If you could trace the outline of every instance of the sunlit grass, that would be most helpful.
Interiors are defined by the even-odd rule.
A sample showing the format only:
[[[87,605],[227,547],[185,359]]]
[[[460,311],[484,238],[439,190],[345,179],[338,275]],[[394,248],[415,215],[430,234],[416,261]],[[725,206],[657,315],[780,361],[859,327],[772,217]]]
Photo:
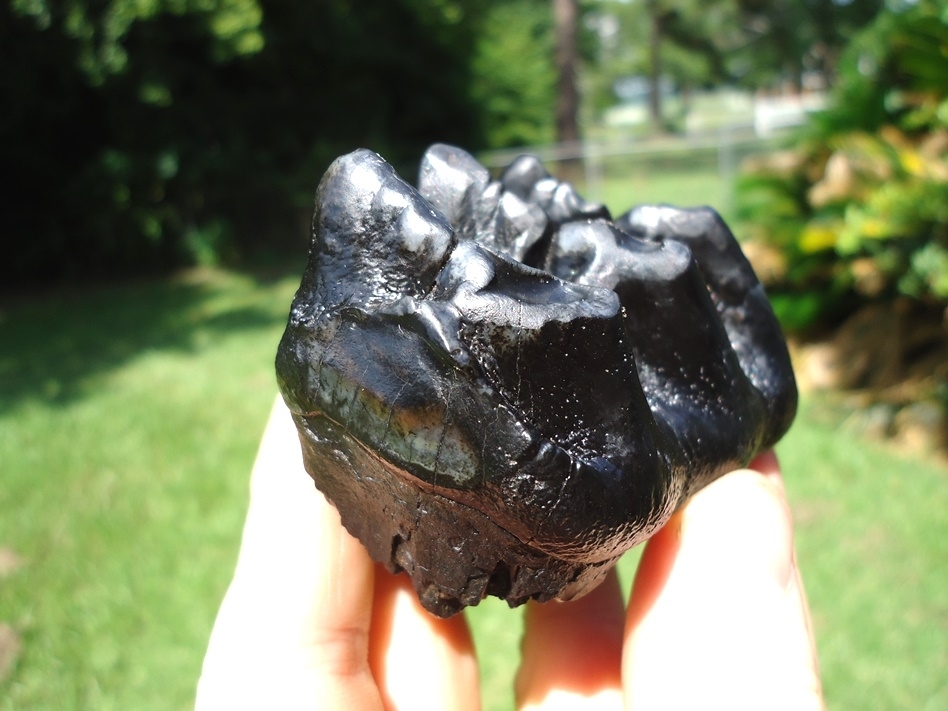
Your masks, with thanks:
[[[943,460],[897,454],[885,445],[867,440],[841,422],[842,414],[831,407],[808,407],[780,448],[797,525],[797,548],[813,612],[827,697],[833,707],[873,709],[948,709],[948,555],[948,469]]]
[[[0,621],[10,622],[23,638],[22,653],[0,695],[0,708],[178,709],[192,706],[194,684],[213,617],[233,565],[246,502],[249,469],[275,387],[271,362],[296,280],[262,284],[230,274],[206,273],[185,281],[145,284],[49,298],[7,311],[0,325],[0,406],[0,547],[11,549],[23,560],[19,569],[0,581]]]
[[[593,182],[586,189],[591,198],[609,205],[614,215],[619,215],[636,205],[666,203],[681,207],[712,206],[728,219],[731,202],[731,184],[727,175],[721,173],[712,156],[703,156],[694,161],[690,168],[684,168],[677,160],[664,165],[651,163],[627,162],[616,165],[604,164],[602,182]]]
[[[25,299],[0,311],[0,548],[16,553],[22,563],[14,572],[0,574],[0,623],[10,623],[22,639],[22,650],[7,678],[0,681],[0,709],[189,709],[212,620],[234,565],[246,503],[249,468],[275,390],[272,361],[298,274],[272,281],[210,270],[180,278]],[[948,564],[948,467],[928,457],[895,454],[882,443],[867,442],[841,424],[845,416],[822,402],[810,402],[779,449],[797,522],[797,548],[813,611],[830,708],[948,708]],[[491,599],[470,614],[479,647],[487,709],[510,709],[522,615]],[[673,191],[689,182],[667,178],[664,193],[641,201],[691,202]],[[630,583],[634,560],[622,564],[624,586]],[[638,195],[660,183],[652,179],[635,188]],[[609,189],[628,195],[630,184]]]

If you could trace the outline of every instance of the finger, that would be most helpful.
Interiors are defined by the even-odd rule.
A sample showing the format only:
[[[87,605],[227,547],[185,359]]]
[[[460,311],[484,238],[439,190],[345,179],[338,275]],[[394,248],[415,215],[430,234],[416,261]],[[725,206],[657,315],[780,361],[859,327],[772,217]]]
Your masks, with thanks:
[[[791,547],[791,552],[793,567],[791,584],[796,600],[799,604],[796,613],[806,631],[809,643],[809,657],[812,663],[813,671],[818,687],[820,683],[817,651],[810,612],[795,553]],[[750,464],[748,468],[761,474],[768,479],[782,496],[786,499],[786,494],[778,460],[774,450],[769,450],[755,458]],[[793,526],[788,512],[788,519]]]
[[[371,616],[374,569],[365,549],[342,528],[336,511],[316,489],[303,467],[296,429],[282,401],[276,402],[257,457],[251,481],[251,499],[236,571],[215,624],[198,689],[198,708],[202,711],[221,708],[382,708],[368,664],[368,632]]]
[[[791,518],[775,459],[770,455],[753,462],[762,471],[744,470],[730,473],[698,493],[647,545],[636,576],[628,612],[623,667],[627,708],[643,711],[651,709],[725,707],[731,709],[823,709],[817,665],[807,609],[793,551]]]
[[[621,660],[623,637],[624,607],[616,573],[612,571],[598,588],[578,600],[568,602],[528,603],[522,650],[522,660],[516,682],[517,705],[521,709],[608,709],[621,707]]]
[[[370,663],[387,709],[436,709],[440,711],[473,711],[480,708],[477,665],[470,633],[463,614],[443,620],[433,616],[422,607],[408,577],[404,575],[391,575],[381,566],[377,566],[370,649]]]

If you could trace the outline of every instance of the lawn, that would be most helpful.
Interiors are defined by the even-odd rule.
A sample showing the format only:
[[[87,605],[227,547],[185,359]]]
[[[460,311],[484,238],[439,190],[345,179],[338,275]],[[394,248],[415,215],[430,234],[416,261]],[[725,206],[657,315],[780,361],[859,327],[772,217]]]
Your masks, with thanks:
[[[0,709],[190,709],[203,653],[216,609],[233,568],[246,503],[249,468],[275,389],[271,363],[299,273],[277,278],[206,269],[174,278],[24,297],[0,307]],[[797,548],[814,615],[827,696],[832,709],[944,709],[948,702],[948,466],[930,456],[899,454],[883,443],[867,441],[845,425],[847,413],[830,400],[807,401],[791,433],[779,447],[797,523]],[[489,709],[511,708],[509,682],[515,670],[520,614],[491,599],[470,614],[481,653],[485,698]],[[621,567],[626,587],[634,567],[634,554]],[[645,200],[677,200],[674,191]]]
[[[9,623],[21,638],[19,657],[0,691],[0,709],[182,709],[192,707],[194,684],[215,611],[232,570],[246,502],[249,467],[275,390],[271,361],[295,285],[290,278],[269,282],[224,272],[193,272],[180,278],[36,298],[3,310],[0,333],[0,544],[11,569],[0,580],[0,621]]]
[[[667,203],[683,207],[714,206],[727,220],[731,211],[731,182],[729,174],[723,173],[715,150],[702,150],[689,153],[677,153],[666,155],[619,157],[602,160],[598,173],[594,170],[587,173],[589,177],[586,185],[581,186],[586,198],[607,204],[616,216],[637,205]]]

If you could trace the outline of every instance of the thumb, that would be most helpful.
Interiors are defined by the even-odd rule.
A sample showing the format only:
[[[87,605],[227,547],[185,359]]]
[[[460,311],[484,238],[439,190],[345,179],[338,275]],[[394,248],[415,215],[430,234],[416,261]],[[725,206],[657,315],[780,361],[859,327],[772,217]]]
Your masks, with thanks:
[[[731,472],[695,495],[647,545],[634,584],[627,617],[623,667],[626,708],[640,710],[677,708],[786,709],[823,709],[823,704],[808,610],[793,551],[791,518],[775,457],[771,453],[755,461],[750,469]]]

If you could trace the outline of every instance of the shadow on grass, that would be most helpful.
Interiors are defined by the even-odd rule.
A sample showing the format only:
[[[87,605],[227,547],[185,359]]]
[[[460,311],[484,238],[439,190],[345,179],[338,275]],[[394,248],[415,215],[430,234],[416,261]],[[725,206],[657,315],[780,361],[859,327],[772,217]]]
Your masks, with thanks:
[[[239,330],[273,327],[285,321],[292,292],[291,281],[301,272],[295,265],[278,269],[273,267],[252,275],[206,270],[189,271],[173,277],[124,284],[61,290],[53,293],[18,298],[8,306],[0,305],[0,412],[8,411],[26,399],[37,399],[53,404],[65,404],[81,396],[94,380],[144,352],[162,350],[195,351],[217,337]]]

